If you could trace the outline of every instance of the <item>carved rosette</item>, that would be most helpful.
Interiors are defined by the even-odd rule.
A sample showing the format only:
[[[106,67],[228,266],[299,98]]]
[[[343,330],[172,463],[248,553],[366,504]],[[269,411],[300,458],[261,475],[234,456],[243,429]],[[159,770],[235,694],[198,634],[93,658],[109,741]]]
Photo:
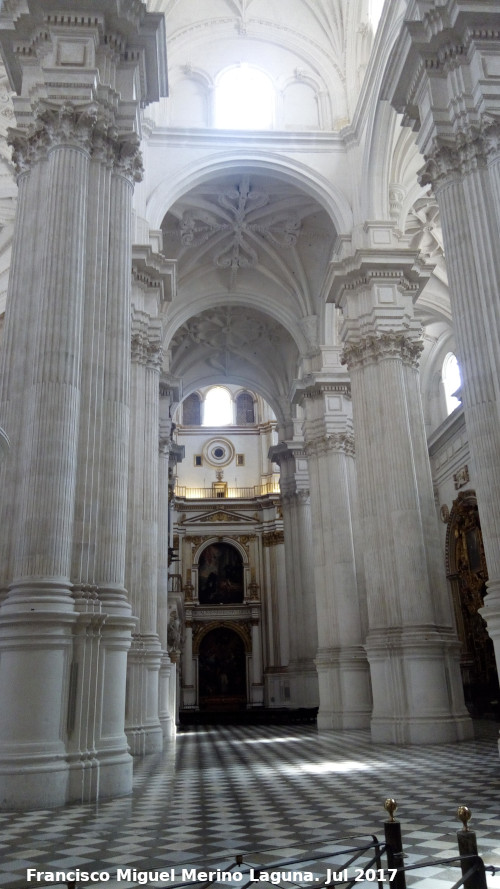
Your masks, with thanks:
[[[354,435],[349,432],[345,433],[334,433],[312,441],[307,443],[306,448],[306,452],[308,456],[322,456],[330,452],[343,453],[347,456],[351,457],[355,457],[355,450]]]
[[[120,135],[108,111],[97,103],[81,106],[69,102],[58,106],[47,102],[39,102],[34,111],[34,123],[25,130],[11,128],[8,132],[8,141],[13,150],[13,162],[18,176],[29,172],[34,165],[45,158],[52,149],[65,146],[74,148],[84,152],[96,160],[113,168],[117,174],[125,177],[132,184],[142,179],[143,169],[138,137],[133,133]]]
[[[345,345],[341,359],[341,363],[347,365],[349,371],[376,364],[383,360],[390,359],[400,359],[404,365],[418,368],[420,355],[423,349],[423,343],[421,339],[412,339],[402,332],[389,332],[374,336],[366,337],[355,343]]]

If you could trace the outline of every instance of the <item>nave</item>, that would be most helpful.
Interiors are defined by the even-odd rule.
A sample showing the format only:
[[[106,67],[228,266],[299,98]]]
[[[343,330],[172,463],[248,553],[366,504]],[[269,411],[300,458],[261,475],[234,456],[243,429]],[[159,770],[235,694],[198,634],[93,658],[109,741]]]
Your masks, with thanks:
[[[475,740],[459,744],[398,748],[387,745],[373,745],[367,731],[341,733],[319,732],[313,726],[249,726],[199,727],[180,732],[163,753],[135,760],[133,795],[93,805],[69,805],[59,809],[0,814],[0,886],[4,889],[26,889],[26,868],[36,867],[46,871],[80,869],[116,872],[117,868],[135,868],[140,871],[187,867],[227,867],[239,852],[265,866],[280,857],[298,855],[311,843],[311,856],[331,846],[335,837],[373,832],[383,838],[384,800],[391,795],[398,801],[407,863],[456,855],[457,805],[466,803],[472,811],[471,827],[477,832],[479,851],[486,863],[500,868],[500,778],[496,740],[498,726],[488,721],[475,721]],[[450,887],[458,875],[436,866],[408,879],[408,886],[430,889]],[[139,884],[133,881],[112,882],[91,884],[131,889]],[[488,877],[489,889],[500,887],[500,874]]]

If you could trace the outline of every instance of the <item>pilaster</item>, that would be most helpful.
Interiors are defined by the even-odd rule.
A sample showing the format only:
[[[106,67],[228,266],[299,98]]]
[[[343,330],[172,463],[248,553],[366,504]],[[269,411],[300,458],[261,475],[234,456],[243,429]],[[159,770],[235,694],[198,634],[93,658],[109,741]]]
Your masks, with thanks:
[[[176,687],[175,665],[171,661],[168,651],[169,647],[168,632],[170,618],[168,590],[169,549],[170,541],[169,457],[172,444],[172,430],[173,424],[170,418],[171,406],[174,400],[174,387],[166,374],[162,374],[159,383],[159,430],[158,453],[158,565],[157,591],[158,597],[158,632],[162,653],[159,676],[159,717],[164,739],[170,736],[175,731],[176,705],[175,697]]]
[[[158,714],[158,673],[160,668],[161,650],[157,629],[157,601],[158,483],[159,374],[162,360],[161,339],[161,321],[150,316],[147,312],[134,308],[132,322],[130,460],[129,468],[126,579],[132,610],[138,621],[128,658],[128,702],[126,720],[126,730],[132,752],[137,755],[162,749],[162,735]]]
[[[346,372],[339,362],[336,368],[308,375],[296,385],[294,398],[302,405],[305,418],[303,426],[310,481],[318,639],[317,666],[320,692],[319,728],[352,729],[368,727],[371,714],[371,696],[369,666],[363,646],[366,629],[362,621],[365,594],[363,568],[356,560],[355,541],[356,513],[357,509],[355,483],[354,440],[351,415],[350,384]]]
[[[500,31],[498,27],[498,5],[492,0],[448,0],[437,8],[426,0],[414,0],[409,5],[407,22],[395,48],[392,65],[386,78],[385,95],[404,117],[403,122],[413,126],[425,163],[420,175],[421,185],[431,185],[439,204],[462,383],[462,392],[470,452],[475,467],[476,489],[489,576],[488,591],[483,612],[495,647],[497,664],[500,664],[500,364],[498,345],[500,334],[500,261],[498,250],[500,235],[500,94],[498,88],[498,59],[500,55]]]
[[[266,630],[264,662],[266,666],[264,679],[266,705],[272,707],[286,706],[288,703],[289,687],[285,666],[289,663],[289,632],[288,593],[286,575],[286,565],[285,544],[281,511],[279,507],[277,517],[262,535],[263,584],[268,591],[263,603]]]
[[[341,333],[345,345],[343,359],[350,373],[356,443],[356,458],[369,622],[366,649],[371,670],[373,705],[371,726],[373,740],[396,743],[430,743],[471,737],[471,725],[464,706],[458,660],[459,651],[450,599],[444,575],[420,397],[418,359],[421,349],[419,326],[413,315],[413,303],[425,278],[410,252],[374,256],[360,251],[335,264],[333,294],[345,317]]]
[[[161,17],[148,14],[143,4],[127,0],[120,5],[104,0],[98,14],[78,15],[66,0],[34,0],[28,5],[10,4],[2,9],[0,39],[13,88],[17,128],[10,133],[20,188],[3,348],[6,374],[1,382],[0,415],[14,449],[8,484],[17,485],[19,496],[6,498],[15,512],[0,528],[4,594],[0,617],[0,694],[5,732],[0,745],[0,795],[3,805],[30,808],[129,792],[131,785],[131,762],[124,733],[125,665],[133,622],[124,586],[129,389],[131,210],[132,188],[142,168],[138,147],[139,105],[158,98],[165,82],[159,70],[164,36]],[[33,699],[26,698],[26,687],[33,688]],[[31,741],[25,744],[28,721]]]
[[[287,670],[290,686],[290,707],[314,707],[319,705],[318,680],[315,662],[318,644],[314,582],[312,527],[307,471],[307,460],[302,443],[288,442],[272,447],[269,453],[270,459],[279,464],[285,550],[287,554],[286,573],[288,595],[289,649],[289,661]]]

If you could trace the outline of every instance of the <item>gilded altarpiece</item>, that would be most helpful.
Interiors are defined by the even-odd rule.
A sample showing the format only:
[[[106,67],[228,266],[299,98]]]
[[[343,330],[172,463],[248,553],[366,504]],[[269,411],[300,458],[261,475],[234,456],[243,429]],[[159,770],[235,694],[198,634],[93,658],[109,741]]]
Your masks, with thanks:
[[[263,705],[263,694],[260,587],[256,581],[256,556],[258,545],[257,535],[248,528],[249,522],[245,515],[245,534],[238,513],[219,509],[191,517],[180,524],[183,550],[183,563],[186,579],[184,586],[184,614],[185,638],[183,662],[182,710],[237,710]],[[257,524],[253,517],[249,523]]]
[[[475,492],[469,490],[460,492],[452,507],[448,522],[446,554],[447,558],[447,575],[451,586],[459,636],[462,644],[461,667],[466,705],[473,716],[493,715],[500,713],[500,696],[493,644],[488,634],[485,622],[479,613],[484,604],[488,575]]]

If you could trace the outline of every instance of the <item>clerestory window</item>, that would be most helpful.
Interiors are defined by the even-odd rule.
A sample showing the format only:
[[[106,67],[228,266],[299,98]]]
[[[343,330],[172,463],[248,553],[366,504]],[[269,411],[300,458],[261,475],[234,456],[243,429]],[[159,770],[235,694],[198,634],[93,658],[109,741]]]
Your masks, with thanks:
[[[204,415],[203,426],[225,426],[233,423],[233,404],[230,392],[226,388],[219,386],[215,386],[208,391],[205,399],[204,408]]]
[[[455,393],[460,390],[461,384],[461,378],[459,365],[456,357],[454,353],[450,352],[445,357],[442,368],[442,377],[448,415],[452,413],[461,403]]]
[[[274,88],[269,76],[259,69],[246,63],[241,63],[222,72],[217,80],[215,94],[215,127],[226,129],[271,129],[274,125],[276,97]]]

